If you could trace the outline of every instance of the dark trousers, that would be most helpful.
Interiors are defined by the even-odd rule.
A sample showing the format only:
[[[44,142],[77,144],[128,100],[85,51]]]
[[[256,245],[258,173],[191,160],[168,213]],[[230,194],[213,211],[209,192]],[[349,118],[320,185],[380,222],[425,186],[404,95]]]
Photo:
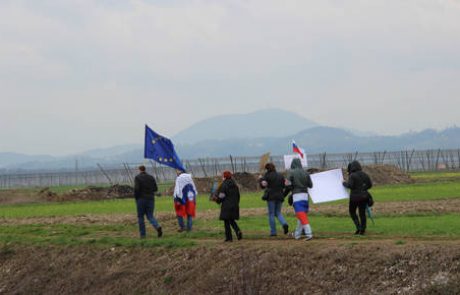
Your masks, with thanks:
[[[140,236],[145,238],[146,234],[146,230],[145,225],[144,216],[146,216],[148,220],[157,231],[160,226],[157,221],[153,215],[154,209],[154,200],[152,199],[148,199],[140,198],[136,200],[137,212],[139,228]]]
[[[349,213],[358,231],[364,231],[366,228],[367,219],[366,218],[366,212],[367,200],[363,200],[365,201],[350,201],[349,204]],[[359,211],[359,219],[358,217],[356,213],[356,212],[357,207]]]
[[[232,240],[232,237],[231,226],[235,232],[235,233],[237,236],[240,232],[240,230],[235,220],[233,219],[226,219],[228,220],[224,220],[225,232],[226,241],[227,240]]]

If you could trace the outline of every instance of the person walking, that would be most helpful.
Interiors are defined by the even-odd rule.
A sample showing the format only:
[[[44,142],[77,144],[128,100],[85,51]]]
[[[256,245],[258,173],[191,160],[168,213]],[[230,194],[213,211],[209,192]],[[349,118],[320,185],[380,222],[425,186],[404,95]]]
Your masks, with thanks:
[[[238,186],[234,180],[230,171],[223,171],[223,182],[212,197],[212,198],[216,203],[221,204],[220,219],[224,221],[225,235],[225,242],[232,242],[233,240],[231,229],[232,227],[234,231],[238,240],[242,240],[242,233],[236,222],[239,218],[239,210],[240,194]]]
[[[176,170],[177,176],[175,184],[174,195],[174,206],[179,227],[178,231],[183,232],[184,230],[191,231],[192,229],[193,218],[195,217],[196,211],[196,204],[197,190],[192,178],[191,174],[189,174],[184,171]],[[187,220],[187,226],[185,229],[184,218],[188,219]]]
[[[281,224],[286,235],[289,231],[289,226],[281,212],[282,204],[284,200],[284,196],[283,192],[285,187],[285,180],[284,176],[276,171],[276,166],[272,163],[267,163],[265,166],[266,172],[264,176],[259,179],[260,185],[265,191],[263,198],[267,203],[268,211],[268,215],[270,230],[270,236],[276,236],[277,234],[275,216]]]
[[[372,187],[372,182],[369,176],[364,172],[362,170],[361,164],[357,161],[353,161],[348,164],[347,171],[349,176],[348,181],[344,181],[343,184],[346,188],[350,189],[349,212],[350,216],[353,221],[355,225],[356,229],[355,235],[364,235],[366,230],[367,221],[366,216],[366,209],[369,199],[369,195],[367,191]],[[359,219],[356,211],[357,207],[359,212]]]
[[[160,225],[154,216],[155,198],[155,194],[158,190],[157,184],[155,178],[151,175],[146,172],[146,167],[142,165],[138,167],[140,173],[135,177],[134,184],[134,193],[136,202],[138,222],[140,235],[142,239],[146,237],[146,230],[144,216],[146,216],[151,225],[156,229],[158,237],[162,237],[163,233]]]
[[[294,238],[298,240],[302,235],[302,231],[306,236],[306,241],[311,240],[313,237],[312,229],[311,228],[308,217],[309,207],[309,201],[308,188],[312,188],[313,184],[310,175],[302,167],[301,162],[299,158],[295,158],[291,163],[291,169],[288,174],[288,190],[292,191],[292,203],[297,219],[297,225],[296,229],[294,233]]]

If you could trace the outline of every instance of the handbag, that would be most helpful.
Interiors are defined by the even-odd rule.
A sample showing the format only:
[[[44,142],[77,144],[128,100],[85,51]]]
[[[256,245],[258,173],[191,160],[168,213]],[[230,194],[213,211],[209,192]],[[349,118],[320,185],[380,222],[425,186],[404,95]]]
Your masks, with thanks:
[[[269,193],[268,195],[268,190],[265,190],[264,193],[261,198],[263,201],[268,201],[268,197]]]
[[[367,192],[368,198],[367,203],[368,207],[372,207],[374,204],[374,200],[372,196],[369,192]]]

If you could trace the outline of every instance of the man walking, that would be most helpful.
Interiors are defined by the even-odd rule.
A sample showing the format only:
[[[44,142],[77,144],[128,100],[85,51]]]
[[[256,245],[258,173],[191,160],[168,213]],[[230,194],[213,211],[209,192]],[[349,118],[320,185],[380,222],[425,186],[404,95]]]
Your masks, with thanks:
[[[144,215],[146,216],[148,220],[157,231],[158,238],[162,236],[162,229],[158,222],[153,215],[154,209],[154,196],[158,189],[155,178],[147,173],[146,173],[146,167],[142,165],[138,167],[140,172],[135,178],[134,191],[136,201],[138,221],[141,240],[146,237],[146,230],[145,226]]]

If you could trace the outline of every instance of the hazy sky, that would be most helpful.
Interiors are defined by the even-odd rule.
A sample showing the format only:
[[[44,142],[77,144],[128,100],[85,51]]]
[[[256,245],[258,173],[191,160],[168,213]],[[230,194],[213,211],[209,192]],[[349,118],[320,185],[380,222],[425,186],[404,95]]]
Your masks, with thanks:
[[[65,0],[0,0],[0,152],[10,151],[30,153],[68,154],[94,148],[130,143],[142,143],[144,122],[165,135],[171,136],[195,122],[219,114],[251,112],[261,108],[281,108],[296,112],[321,124],[391,134],[432,127],[443,128],[460,123],[460,0],[348,0],[294,1],[264,0],[198,1],[160,0]]]

